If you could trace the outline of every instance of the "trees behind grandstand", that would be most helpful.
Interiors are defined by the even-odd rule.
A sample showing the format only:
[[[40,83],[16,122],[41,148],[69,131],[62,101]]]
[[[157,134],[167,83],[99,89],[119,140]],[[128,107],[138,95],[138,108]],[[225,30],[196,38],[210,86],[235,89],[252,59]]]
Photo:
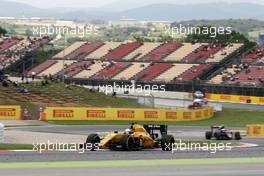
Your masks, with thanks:
[[[225,32],[226,33],[222,34],[216,33],[215,37],[212,37],[210,33],[204,34],[206,33],[198,34],[190,34],[186,36],[185,41],[188,42],[202,42],[200,43],[206,42],[204,43],[211,42],[217,42],[224,43],[228,42],[237,43],[244,43],[245,49],[246,50],[248,50],[252,48],[257,45],[256,43],[251,41],[244,35],[239,32],[232,30],[232,31],[230,34]],[[210,25],[205,27],[209,27],[210,29]],[[203,27],[205,26],[201,26],[201,28]]]

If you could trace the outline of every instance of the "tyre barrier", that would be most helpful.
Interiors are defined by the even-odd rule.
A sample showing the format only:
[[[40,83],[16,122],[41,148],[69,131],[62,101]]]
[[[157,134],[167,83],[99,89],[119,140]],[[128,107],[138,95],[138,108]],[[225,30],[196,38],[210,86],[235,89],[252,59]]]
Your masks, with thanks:
[[[171,109],[150,109],[128,108],[97,108],[75,107],[47,107],[44,111],[40,113],[40,116],[39,120],[46,121],[55,121],[60,120],[64,121],[71,120],[81,120],[100,121],[98,120],[105,121],[103,120],[110,121],[156,121],[160,122],[173,121],[192,121],[203,120],[208,119],[213,117],[214,112],[212,107],[208,107],[195,110],[183,109],[169,110]]]
[[[250,124],[252,125],[247,125],[247,136],[256,137],[264,137],[264,124]]]

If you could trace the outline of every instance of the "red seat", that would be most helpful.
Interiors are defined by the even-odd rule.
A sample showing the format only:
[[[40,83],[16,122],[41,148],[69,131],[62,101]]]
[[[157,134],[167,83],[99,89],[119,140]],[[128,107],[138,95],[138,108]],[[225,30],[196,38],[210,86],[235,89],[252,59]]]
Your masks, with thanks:
[[[165,43],[157,48],[155,49],[151,52],[141,59],[141,60],[148,61],[158,61],[164,58],[182,46],[182,44],[173,42],[169,43]]]
[[[57,75],[61,75],[64,71],[65,73],[67,76],[68,77],[72,77],[79,73],[83,70],[87,68],[91,63],[91,61],[79,61],[75,62],[69,66],[64,70],[63,70],[58,73],[57,74]]]
[[[185,58],[185,61],[190,62],[203,62],[207,59],[212,55],[219,51],[222,47],[221,44],[217,43],[214,47],[210,46],[203,46],[198,49],[197,50],[193,52]]]
[[[130,65],[131,65],[131,63],[125,62],[118,62],[120,63],[115,63],[111,65],[112,66],[106,68],[100,72],[96,74],[93,78],[94,79],[101,79],[110,78],[117,74],[118,73],[126,68]]]
[[[263,56],[264,58],[264,45],[263,45],[261,46],[260,46],[256,48],[250,52],[245,55],[241,60],[242,63],[249,63],[254,62],[262,58]]]
[[[127,55],[132,52],[136,49],[140,47],[142,44],[138,42],[130,42],[132,43],[128,43],[120,45],[120,46],[112,51],[109,52],[104,58],[108,60],[119,60],[126,56]]]
[[[150,81],[152,80],[167,70],[173,66],[172,64],[168,63],[154,63],[153,65],[144,70],[140,74],[136,76],[137,78],[135,79],[139,79],[145,81]]]
[[[54,60],[46,60],[46,61],[40,64],[29,71],[28,70],[28,74],[31,75],[32,72],[36,72],[34,73],[38,74],[50,67],[56,63],[58,62]]]
[[[91,53],[103,45],[104,45],[104,43],[100,41],[95,41],[97,42],[87,43],[85,44],[80,47],[68,55],[67,58],[74,58],[82,56],[84,57]]]
[[[205,71],[210,69],[211,67],[211,65],[209,64],[201,64],[197,66],[195,66],[191,69],[184,73],[179,77],[179,80],[186,81],[190,81],[199,76]]]

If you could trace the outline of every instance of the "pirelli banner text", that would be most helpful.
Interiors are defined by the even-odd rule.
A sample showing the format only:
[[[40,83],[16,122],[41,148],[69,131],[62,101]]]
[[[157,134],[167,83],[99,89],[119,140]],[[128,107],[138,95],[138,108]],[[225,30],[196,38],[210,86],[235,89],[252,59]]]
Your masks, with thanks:
[[[21,107],[19,106],[0,106],[0,120],[20,120],[21,118]]]
[[[47,107],[44,112],[41,116],[40,120],[46,120],[50,121],[57,120],[113,120],[136,121],[191,121],[208,119],[213,116],[213,108],[210,107],[202,109],[196,110],[187,110],[181,109],[177,110],[159,109],[150,109],[116,108],[84,108],[62,107]]]
[[[264,137],[264,124],[253,124],[251,125],[247,125],[247,134],[248,136],[257,137]]]

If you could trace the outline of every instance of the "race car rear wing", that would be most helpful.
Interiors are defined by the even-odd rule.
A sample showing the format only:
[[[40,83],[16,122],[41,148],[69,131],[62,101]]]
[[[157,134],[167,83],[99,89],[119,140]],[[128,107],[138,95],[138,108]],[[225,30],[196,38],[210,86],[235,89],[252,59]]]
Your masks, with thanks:
[[[166,125],[153,125],[149,124],[147,125],[143,125],[143,126],[145,129],[150,135],[154,140],[158,138],[159,138],[159,133],[156,132],[159,131],[161,135],[161,136],[166,135],[167,135],[168,130],[168,126]]]

